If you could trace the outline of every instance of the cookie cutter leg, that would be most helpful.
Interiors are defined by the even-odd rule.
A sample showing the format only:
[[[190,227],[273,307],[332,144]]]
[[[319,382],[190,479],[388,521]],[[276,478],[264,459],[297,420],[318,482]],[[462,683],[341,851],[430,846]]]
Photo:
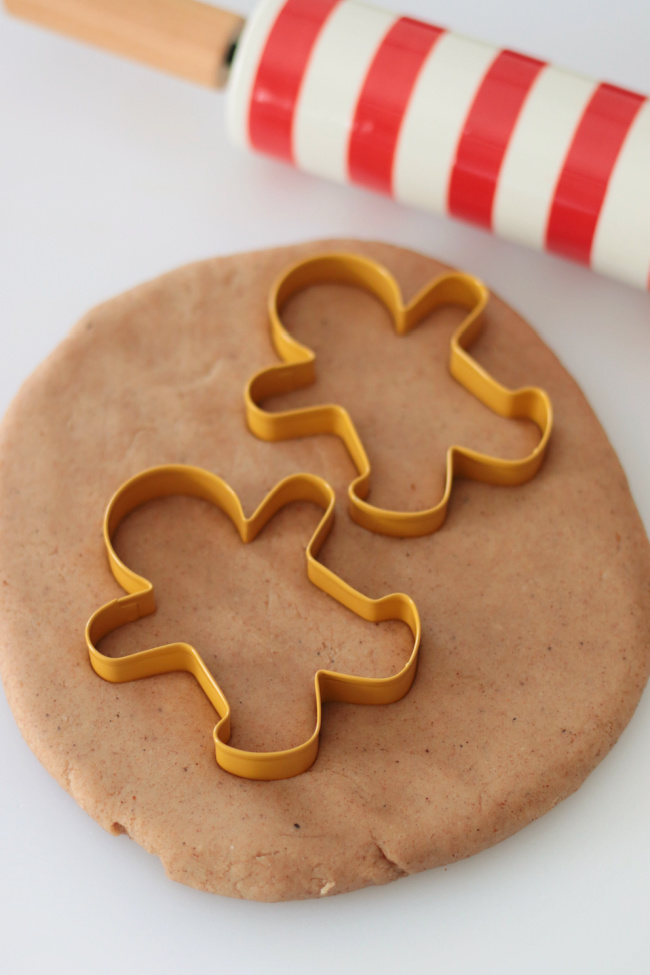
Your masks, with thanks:
[[[396,593],[373,600],[354,589],[316,559],[333,522],[335,497],[332,488],[321,478],[301,473],[282,480],[247,519],[237,495],[224,480],[205,470],[187,465],[166,465],[144,471],[122,485],[110,501],[104,519],[104,540],[112,573],[127,595],[109,602],[94,613],[86,626],[86,640],[92,667],[106,681],[123,682],[175,671],[187,671],[195,677],[220,717],[213,733],[217,763],[225,770],[244,778],[270,780],[292,777],[310,768],[318,753],[323,701],[336,701],[357,704],[390,704],[402,698],[409,690],[415,677],[421,632],[420,618],[415,604],[406,594]],[[407,624],[413,635],[413,648],[405,667],[387,678],[365,678],[322,669],[315,674],[316,724],[310,738],[294,748],[272,752],[252,752],[230,746],[231,710],[225,695],[195,648],[186,643],[172,643],[121,657],[108,657],[96,648],[101,639],[115,629],[156,611],[153,584],[126,566],[115,553],[112,540],[120,523],[129,513],[149,501],[173,495],[188,495],[213,503],[231,519],[244,543],[251,542],[279,509],[294,501],[313,501],[325,511],[306,549],[307,571],[309,581],[369,623],[396,619]]]

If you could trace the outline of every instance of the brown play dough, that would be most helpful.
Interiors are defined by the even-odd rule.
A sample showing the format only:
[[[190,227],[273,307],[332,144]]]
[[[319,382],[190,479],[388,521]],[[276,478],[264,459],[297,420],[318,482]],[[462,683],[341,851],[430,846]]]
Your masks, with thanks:
[[[650,653],[650,551],[621,467],[578,387],[531,328],[495,296],[490,301],[484,332],[472,350],[478,361],[506,386],[537,384],[550,393],[557,419],[547,459],[535,480],[517,488],[456,481],[446,524],[436,535],[413,540],[385,538],[359,529],[347,516],[344,491],[355,473],[343,445],[331,435],[273,445],[256,440],[245,427],[242,390],[253,372],[277,360],[267,333],[266,294],[277,273],[297,259],[332,249],[353,250],[379,260],[397,277],[406,299],[441,270],[441,265],[415,253],[379,244],[331,241],[206,261],[168,274],[92,310],[27,382],[1,425],[0,447],[0,669],[10,704],[27,742],[50,772],[106,830],[127,835],[160,857],[170,877],[207,891],[262,900],[316,897],[381,883],[475,853],[508,836],[573,792],[612,746],[629,720],[647,679]],[[335,527],[320,556],[336,573],[372,597],[403,590],[415,599],[423,621],[422,649],[416,683],[402,702],[384,707],[326,704],[319,757],[309,772],[283,782],[254,782],[235,778],[216,766],[212,737],[216,715],[192,676],[172,674],[115,686],[100,679],[89,666],[83,627],[94,609],[122,593],[108,570],[101,532],[102,513],[114,489],[141,469],[171,461],[200,465],[224,477],[239,494],[247,514],[284,475],[306,470],[329,479],[339,498]],[[366,624],[309,584],[303,550],[322,512],[310,503],[289,505],[249,546],[241,543],[226,515],[201,501],[174,498],[147,505],[126,519],[115,540],[121,558],[155,584],[158,613],[118,630],[100,645],[104,653],[123,654],[179,639],[194,644],[215,674],[233,707],[233,745],[254,749],[289,748],[308,737],[314,724],[313,674],[320,666],[368,676],[388,676],[405,663],[413,641],[404,623]],[[507,458],[527,455],[540,435],[530,424],[497,418],[446,375],[449,336],[463,313],[454,307],[435,314],[407,337],[395,337],[386,311],[367,294],[329,284],[294,297],[284,315],[289,330],[318,353],[318,384],[265,405],[270,409],[330,401],[349,407],[372,463],[371,501],[402,510],[431,506],[441,496],[446,448],[456,442]]]

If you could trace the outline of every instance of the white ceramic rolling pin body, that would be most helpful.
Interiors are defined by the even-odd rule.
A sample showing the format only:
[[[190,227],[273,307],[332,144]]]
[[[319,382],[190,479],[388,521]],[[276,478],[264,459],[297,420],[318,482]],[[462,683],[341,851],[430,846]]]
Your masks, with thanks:
[[[356,183],[388,194],[406,204],[472,221],[503,237],[563,255],[642,288],[650,288],[650,102],[644,96],[577,76],[539,60],[462,37],[446,30],[350,0],[264,0],[247,23],[237,47],[229,83],[228,125],[235,142],[286,160],[307,171],[331,179]]]

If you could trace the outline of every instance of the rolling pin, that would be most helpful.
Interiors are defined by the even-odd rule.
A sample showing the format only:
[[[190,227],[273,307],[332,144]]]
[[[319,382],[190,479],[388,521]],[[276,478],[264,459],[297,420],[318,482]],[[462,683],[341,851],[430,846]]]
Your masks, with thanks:
[[[227,87],[227,126],[235,143],[275,156],[317,175],[370,188],[411,206],[468,220],[503,237],[566,257],[643,289],[650,289],[650,102],[645,96],[608,84],[587,79],[528,56],[460,36],[449,30],[351,0],[261,0],[250,19],[191,0],[5,0],[6,9],[21,17],[211,87]]]

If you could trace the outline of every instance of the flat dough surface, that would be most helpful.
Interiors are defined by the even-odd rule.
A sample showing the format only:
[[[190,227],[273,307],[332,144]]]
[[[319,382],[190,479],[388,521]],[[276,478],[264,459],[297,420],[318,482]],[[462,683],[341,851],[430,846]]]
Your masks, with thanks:
[[[471,354],[506,386],[540,385],[554,401],[555,427],[546,462],[533,482],[513,489],[456,480],[446,523],[438,533],[421,539],[389,539],[359,529],[346,514],[345,492],[355,473],[343,445],[330,435],[269,445],[246,430],[242,390],[253,372],[278,360],[269,339],[265,297],[276,275],[294,260],[332,249],[354,250],[379,260],[396,276],[406,299],[444,268],[428,258],[382,244],[331,241],[207,261],[171,273],[92,310],[25,384],[0,429],[0,674],[22,734],[47,769],[106,830],[127,834],[161,859],[171,878],[208,891],[261,900],[319,897],[380,883],[476,853],[515,832],[574,791],[613,745],[637,705],[650,665],[650,548],[619,463],[581,391],[532,329],[495,296],[490,299],[485,327]],[[231,483],[248,515],[281,477],[303,470],[326,477],[338,494],[337,520],[319,557],[345,580],[372,597],[403,590],[416,600],[424,627],[416,684],[402,701],[386,707],[326,704],[319,757],[307,774],[270,784],[240,780],[217,768],[212,740],[215,713],[192,676],[177,673],[119,685],[103,682],[89,666],[83,631],[91,612],[121,592],[109,572],[101,534],[102,512],[117,486],[146,467],[173,462],[203,466]],[[387,676],[401,667],[411,651],[411,634],[402,623],[369,624],[355,617],[307,582],[303,552],[322,511],[309,503],[292,504],[279,513],[253,543],[243,546],[227,516],[201,501],[173,498],[149,504],[128,517],[115,538],[119,556],[156,586],[158,612],[107,636],[100,649],[118,655],[181,639],[197,647],[232,704],[234,746],[253,749],[287,748],[309,737],[314,723],[313,674],[320,666],[368,676]],[[332,401],[348,406],[373,464],[370,501],[390,508],[417,509],[436,503],[442,492],[446,449],[456,443],[506,457],[523,457],[538,440],[536,428],[494,416],[446,374],[449,338],[462,313],[451,307],[429,317],[408,336],[396,338],[385,310],[368,294],[328,284],[292,298],[284,317],[289,330],[317,352],[317,385],[266,404],[269,409]]]

